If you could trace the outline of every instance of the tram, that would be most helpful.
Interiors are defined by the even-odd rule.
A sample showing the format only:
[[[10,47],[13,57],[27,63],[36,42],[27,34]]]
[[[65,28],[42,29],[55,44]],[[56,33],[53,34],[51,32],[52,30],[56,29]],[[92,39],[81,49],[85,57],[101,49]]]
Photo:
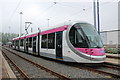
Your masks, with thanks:
[[[42,30],[41,28],[41,32],[26,34],[28,35],[24,35],[20,37],[18,37],[13,39],[13,49],[14,49],[26,52],[32,54],[42,56],[59,60],[67,62],[71,62],[86,63],[103,63],[106,57],[102,41],[100,36],[94,27],[94,26],[86,22],[77,22],[79,21],[73,22],[71,21],[70,23],[66,24],[62,24],[54,27],[54,28],[46,30]]]

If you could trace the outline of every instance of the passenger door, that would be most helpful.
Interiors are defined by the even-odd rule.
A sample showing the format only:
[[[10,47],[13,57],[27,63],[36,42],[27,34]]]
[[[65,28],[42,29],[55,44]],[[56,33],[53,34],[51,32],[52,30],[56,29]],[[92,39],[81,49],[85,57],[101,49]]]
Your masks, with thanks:
[[[62,59],[63,58],[62,55],[62,36],[63,32],[61,30],[60,32],[56,32],[56,58],[58,59]]]
[[[36,37],[37,36],[33,37],[33,53],[36,53]]]
[[[27,37],[26,40],[26,45],[25,52],[28,52],[28,45],[29,47],[28,43],[29,39]]]

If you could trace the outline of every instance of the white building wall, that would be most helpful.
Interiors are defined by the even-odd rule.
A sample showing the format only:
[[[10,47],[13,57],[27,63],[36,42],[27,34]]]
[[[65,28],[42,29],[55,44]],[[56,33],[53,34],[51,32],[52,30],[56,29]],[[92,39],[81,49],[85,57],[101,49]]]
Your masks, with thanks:
[[[113,31],[115,32],[107,32],[107,44],[112,45],[117,45],[118,43],[118,31]]]
[[[104,45],[112,45],[116,46],[120,45],[120,40],[119,42],[120,34],[117,33],[120,33],[120,30],[115,30],[113,31],[105,31],[100,33],[102,40]]]
[[[103,43],[105,46],[107,43],[107,33],[101,32],[103,33],[100,33]]]

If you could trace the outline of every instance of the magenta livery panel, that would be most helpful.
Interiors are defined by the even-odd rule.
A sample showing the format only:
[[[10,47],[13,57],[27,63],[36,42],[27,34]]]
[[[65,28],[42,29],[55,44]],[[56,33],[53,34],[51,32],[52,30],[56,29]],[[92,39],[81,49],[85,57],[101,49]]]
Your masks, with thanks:
[[[64,26],[57,28],[45,31],[41,32],[40,34],[42,35],[52,33],[62,31],[66,30],[68,27],[68,25]]]
[[[27,38],[31,37],[38,36],[38,33],[34,34],[23,37],[15,39],[16,40],[24,39]]]
[[[66,30],[68,27],[68,25],[64,26],[57,28],[45,31],[41,32],[40,35],[42,35],[52,33],[62,31]],[[15,39],[16,40],[24,39],[27,38],[31,37],[38,36],[38,33],[34,34],[23,37]]]
[[[76,48],[77,50],[83,53],[94,56],[101,56],[105,55],[104,48]]]
[[[27,38],[37,36],[38,36],[38,33],[34,34],[31,35],[25,37]]]

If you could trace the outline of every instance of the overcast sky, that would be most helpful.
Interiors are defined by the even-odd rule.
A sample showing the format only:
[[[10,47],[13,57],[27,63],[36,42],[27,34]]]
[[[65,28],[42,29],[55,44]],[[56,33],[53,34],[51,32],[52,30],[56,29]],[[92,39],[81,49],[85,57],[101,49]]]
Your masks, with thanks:
[[[31,26],[33,28],[33,32],[37,32],[38,27],[41,28],[48,28],[48,19],[50,19],[49,22],[49,27],[51,27],[54,25],[56,25],[62,22],[66,22],[70,20],[73,21],[77,20],[84,21],[85,21],[92,24],[94,23],[93,10],[93,0],[0,0],[0,32],[21,33],[20,32],[20,12],[23,12],[22,19],[22,33],[23,33],[26,31],[24,30],[25,26],[25,22],[29,22],[28,21],[32,22],[32,23],[28,31],[30,31]],[[118,0],[99,0],[100,2],[100,21],[101,31],[117,30],[118,28]],[[56,4],[54,3],[55,1],[56,3]]]

